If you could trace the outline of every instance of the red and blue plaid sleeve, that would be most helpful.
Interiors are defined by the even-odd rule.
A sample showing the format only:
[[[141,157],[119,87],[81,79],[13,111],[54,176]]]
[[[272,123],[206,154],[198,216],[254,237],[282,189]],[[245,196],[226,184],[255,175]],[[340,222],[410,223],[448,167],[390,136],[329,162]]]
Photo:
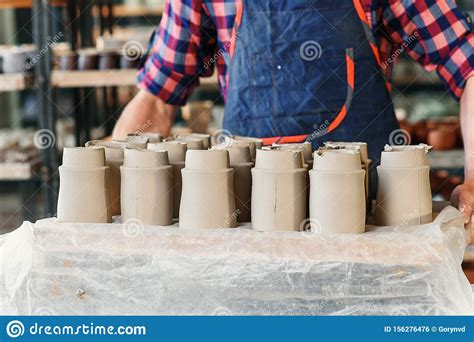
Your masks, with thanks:
[[[474,75],[474,36],[470,25],[453,0],[428,0],[424,1],[412,0],[391,0],[383,2],[383,20],[386,31],[395,44],[402,44],[410,56],[421,64],[429,71],[436,70],[438,74],[445,83],[449,90],[457,99],[461,97],[466,80]]]
[[[210,77],[213,72],[213,65],[207,62],[216,49],[216,28],[202,5],[202,0],[167,0],[160,25],[153,35],[150,42],[148,56],[143,66],[138,73],[138,87],[146,90],[158,97],[168,104],[179,105],[184,105],[196,86],[199,85],[199,77]]]

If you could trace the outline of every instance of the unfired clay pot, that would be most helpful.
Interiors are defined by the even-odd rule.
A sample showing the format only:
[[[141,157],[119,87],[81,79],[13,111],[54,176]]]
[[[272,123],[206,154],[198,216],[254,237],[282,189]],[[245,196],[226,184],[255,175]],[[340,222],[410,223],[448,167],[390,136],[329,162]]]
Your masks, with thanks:
[[[365,184],[365,189],[368,211],[371,211],[372,204],[369,197],[370,189],[370,170],[372,161],[369,157],[368,151],[368,147],[367,143],[363,142],[325,142],[325,146],[329,149],[346,149],[351,150],[358,151],[360,154],[362,165],[362,169],[366,171]]]
[[[202,145],[203,147],[201,149],[208,150],[211,146],[211,136],[208,134],[191,133],[189,134],[180,134],[175,137],[175,140],[187,142],[193,142],[196,140],[200,140],[202,141]],[[188,144],[188,149],[200,149],[200,148],[191,148]]]
[[[203,140],[195,138],[189,137],[179,137],[175,140],[180,141],[186,143],[188,151],[189,150],[204,150],[204,145]]]
[[[97,140],[93,140],[86,143],[86,147],[91,147],[96,146],[105,148],[105,152],[106,166],[109,166],[109,181],[110,199],[111,211],[113,216],[120,215],[121,209],[120,198],[121,184],[120,167],[123,163],[124,155],[124,150],[127,144],[114,142]]]
[[[258,138],[250,137],[238,136],[234,136],[233,139],[235,140],[242,141],[251,142],[255,143],[256,147],[257,150],[262,148],[263,146],[263,140]]]
[[[303,154],[305,164],[310,168],[312,168],[313,162],[313,157],[312,144],[308,142],[303,142],[305,143],[301,143],[279,144],[273,144],[273,147],[275,147],[281,150],[294,151],[301,151]]]
[[[186,165],[182,172],[183,185],[180,209],[179,222],[179,228],[204,229],[230,228],[236,226],[237,217],[233,187],[233,178],[234,170],[230,168],[228,151],[224,150],[188,150],[186,154]]]
[[[121,189],[122,207],[122,222],[132,219],[137,219],[142,223],[148,225],[168,225],[172,224],[173,209],[172,190],[172,167],[168,161],[167,151],[139,150],[125,149],[124,165],[120,167],[122,179]]]
[[[426,155],[430,147],[426,145],[420,145],[416,146],[387,146],[382,154],[381,161],[381,165],[377,168],[378,178],[377,207],[376,205],[376,224],[384,226],[395,226],[416,225],[428,223],[432,221],[432,197],[430,185],[429,174],[430,169]]]
[[[304,167],[302,153],[294,151],[285,151],[271,149],[267,150],[257,150],[256,165],[252,170],[252,190],[251,207],[252,225],[253,229],[260,231],[299,231],[306,218],[307,199],[306,186],[307,171]]]
[[[158,143],[163,141],[163,137],[162,135],[158,133],[145,132],[143,133],[131,133],[126,136],[131,137],[139,137],[146,138],[148,139],[148,143]]]
[[[129,148],[136,149],[146,149],[149,142],[149,138],[145,136],[139,135],[128,135],[125,141],[127,143],[127,147]]]
[[[229,138],[230,140],[228,144],[227,142],[227,145],[232,146],[246,146],[249,148],[250,152],[251,161],[254,162],[255,162],[256,157],[256,153],[257,145],[255,141],[248,140],[238,140]]]
[[[109,167],[105,165],[105,149],[98,147],[79,147],[75,148],[65,148],[63,154],[63,165],[59,167],[60,181],[60,185],[58,203],[58,220],[61,222],[80,223],[107,223],[112,221],[112,214],[110,209],[109,180]]]
[[[233,144],[230,146],[217,146],[212,149],[220,149],[225,148],[229,153],[230,165],[234,170],[234,192],[236,205],[237,219],[240,222],[251,222],[251,201],[252,179],[251,169],[255,166],[251,159],[250,149],[248,144]]]
[[[167,151],[168,155],[169,161],[173,168],[173,218],[178,218],[181,198],[182,186],[182,178],[181,171],[185,165],[185,159],[187,148],[186,143],[177,141],[168,141],[160,143],[148,143],[148,149],[154,150],[158,150]]]
[[[311,188],[310,193],[310,221],[312,231],[317,234],[363,233],[365,229],[366,206],[365,193],[365,173],[361,165],[360,153],[357,151],[340,149],[342,150],[320,150],[314,154],[314,166],[310,173]]]

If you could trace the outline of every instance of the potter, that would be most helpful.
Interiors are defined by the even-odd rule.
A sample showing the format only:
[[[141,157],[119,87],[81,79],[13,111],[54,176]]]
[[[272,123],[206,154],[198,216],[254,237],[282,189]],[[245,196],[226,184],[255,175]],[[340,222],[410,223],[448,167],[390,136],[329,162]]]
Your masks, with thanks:
[[[460,104],[461,123],[465,144],[466,183],[458,187],[453,196],[453,202],[462,209],[469,221],[474,205],[474,149],[472,110],[474,106],[474,56],[469,21],[453,1],[444,1],[441,9],[437,2],[397,1],[273,1],[255,0],[227,1],[215,11],[217,1],[207,0],[202,2],[202,11],[189,11],[189,6],[177,6],[174,1],[167,0],[168,16],[155,31],[149,51],[139,72],[137,83],[140,90],[123,112],[113,132],[114,139],[124,139],[125,135],[148,122],[147,130],[169,136],[178,109],[193,101],[192,96],[200,77],[210,77],[214,69],[217,73],[225,107],[222,126],[218,123],[217,127],[236,139],[241,136],[260,138],[263,145],[311,142],[314,151],[326,142],[361,142],[367,145],[368,158],[362,148],[363,160],[372,160],[374,168],[379,164],[381,152],[400,128],[394,111],[391,80],[396,58],[402,45],[408,54],[428,70],[437,70],[443,84]],[[370,200],[376,197],[376,171],[371,173]],[[217,62],[209,59],[209,50],[223,52]],[[196,30],[183,29],[183,23],[187,23]],[[427,23],[439,30],[427,30]],[[173,31],[175,35],[162,35]]]

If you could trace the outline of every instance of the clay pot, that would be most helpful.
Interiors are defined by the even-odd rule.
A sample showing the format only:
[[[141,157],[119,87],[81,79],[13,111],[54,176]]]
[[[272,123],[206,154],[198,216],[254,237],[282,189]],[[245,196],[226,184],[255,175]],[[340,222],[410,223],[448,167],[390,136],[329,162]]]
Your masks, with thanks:
[[[119,67],[120,60],[120,56],[118,52],[114,51],[101,51],[99,55],[99,60],[98,64],[99,70],[107,70],[118,69]]]
[[[425,166],[410,168],[386,168],[380,165],[377,169],[378,175],[378,186],[376,216],[376,224],[381,226],[414,225],[418,225],[428,223],[432,221],[432,197],[429,179],[430,166]]]
[[[303,157],[302,152],[274,150],[257,150],[256,165],[252,170],[252,189],[251,206],[252,228],[259,231],[299,231],[306,218],[307,204],[307,193],[306,189],[307,181],[307,171],[304,167],[303,162]]]
[[[173,178],[172,176],[173,184],[173,218],[178,218],[181,198],[182,186],[182,178],[181,171],[185,165],[185,159],[187,148],[186,143],[177,141],[168,141],[160,143],[148,143],[148,149],[152,150],[156,150],[167,151],[168,155],[169,161],[173,168]]]
[[[72,51],[68,51],[61,54],[57,56],[57,58],[59,69],[64,71],[77,70],[78,64],[78,55],[76,52]]]
[[[198,102],[190,102],[185,106],[181,108],[182,115],[188,126],[193,132],[200,133],[206,133],[208,130],[209,124],[212,114],[212,108],[214,104],[212,101],[200,101]]]
[[[182,172],[183,185],[179,218],[180,216],[179,228],[204,229],[230,228],[236,226],[237,213],[236,212],[233,185],[233,177],[234,171],[229,165],[229,158],[228,151],[224,150],[188,150],[186,154],[186,165]]]
[[[77,51],[78,55],[78,64],[77,69],[80,70],[96,70],[98,69],[99,57],[99,51],[93,48],[88,48],[86,49],[82,49]]]
[[[214,149],[225,148],[229,153],[230,166],[234,169],[234,182],[233,184],[236,207],[237,219],[238,222],[251,222],[251,202],[252,178],[251,169],[255,166],[251,159],[250,147],[245,143],[241,145],[232,144],[228,147],[224,145],[224,147],[215,146]]]
[[[279,144],[273,144],[273,147],[281,150],[292,151],[301,151],[303,154],[305,164],[310,166],[311,167],[312,167],[313,161],[313,155],[312,144],[308,142],[304,142],[306,143],[301,143]]]
[[[146,225],[168,225],[172,224],[173,209],[172,190],[172,167],[168,162],[168,156],[166,151],[141,150],[135,150],[127,149],[125,151],[124,164],[120,168],[122,179],[121,191],[122,205],[122,221],[125,222],[128,220],[135,219]]]
[[[427,153],[432,147],[425,144],[420,144],[418,145],[398,146],[394,146],[386,145],[384,151],[381,156],[381,165],[388,168],[407,168],[424,166],[428,166],[429,164],[427,156]]]
[[[376,215],[376,221],[377,225],[389,226],[394,225],[417,225],[431,222],[432,218],[432,197],[430,185],[429,174],[430,169],[426,155],[430,147],[426,145],[419,145],[417,146],[386,146],[385,151],[382,153],[381,164],[377,169],[378,175],[378,185]]]
[[[203,148],[202,149],[206,150],[210,148],[211,146],[211,136],[208,134],[189,133],[191,134],[180,134],[175,137],[176,140],[181,141],[187,142],[191,141],[200,140],[202,141]],[[189,145],[188,144],[188,149],[190,149]],[[197,149],[199,148],[195,148],[193,149]]]
[[[158,133],[145,132],[143,133],[131,133],[126,136],[129,137],[136,137],[147,138],[147,142],[150,143],[159,143],[163,141],[163,137],[162,135]]]
[[[439,128],[440,129],[431,130],[428,134],[428,144],[433,146],[433,150],[442,151],[451,150],[456,147],[458,141],[458,137],[456,133],[447,129]]]
[[[256,146],[257,146],[255,141],[248,141],[231,139],[229,138],[230,139],[228,143],[226,143],[227,145],[232,146],[246,146],[249,148],[250,152],[250,157],[252,162],[255,162],[256,156]]]
[[[251,142],[255,143],[256,147],[257,150],[262,148],[263,146],[263,140],[258,138],[251,137],[235,136],[234,135],[233,139],[239,141]]]
[[[342,149],[334,150],[321,150],[314,154],[314,166],[310,173],[311,188],[310,193],[310,221],[312,232],[319,234],[359,234],[365,232],[366,202],[365,173],[361,165],[361,157],[359,151]]]
[[[97,140],[86,142],[86,147],[103,147],[105,150],[105,160],[106,166],[109,166],[109,184],[111,212],[113,216],[120,215],[121,211],[120,197],[121,185],[120,167],[123,163],[124,159],[124,150],[127,144],[114,142]]]
[[[13,46],[2,50],[2,69],[3,73],[7,74],[14,73],[21,73],[33,70],[35,62],[33,63],[35,56],[34,48],[31,46]]]
[[[319,171],[351,171],[360,170],[362,165],[360,153],[356,151],[350,150],[343,150],[320,150],[314,153],[314,164],[313,169]]]
[[[178,136],[177,141],[180,141],[186,143],[188,151],[189,150],[204,150],[204,145],[203,140],[190,137],[179,137]]]
[[[114,140],[114,142],[125,143],[126,143],[127,147],[127,148],[138,149],[146,149],[149,141],[149,138],[139,135],[128,135],[125,141],[118,141]]]
[[[120,68],[123,69],[137,69],[139,66],[140,62],[140,58],[132,58],[131,56],[127,56],[123,55],[121,56],[120,57]]]
[[[109,167],[105,165],[105,148],[93,148],[79,147],[77,148],[65,148],[63,154],[63,165],[59,167],[60,181],[60,185],[58,203],[58,219],[61,222],[80,223],[107,223],[112,221],[112,215],[110,210],[109,179]]]

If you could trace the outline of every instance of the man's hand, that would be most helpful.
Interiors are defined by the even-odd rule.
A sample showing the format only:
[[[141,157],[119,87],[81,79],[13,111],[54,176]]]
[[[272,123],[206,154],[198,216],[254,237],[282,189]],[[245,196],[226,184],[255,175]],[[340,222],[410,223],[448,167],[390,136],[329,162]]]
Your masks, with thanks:
[[[467,181],[463,184],[456,187],[452,194],[451,199],[452,204],[459,208],[459,209],[464,215],[466,224],[472,224],[472,218],[474,206],[474,180],[470,180],[472,181]]]
[[[113,136],[113,140],[124,140],[129,133],[139,133],[150,132],[159,133],[166,137],[169,133],[174,120],[177,107],[167,104],[160,99],[144,90],[140,90],[125,108],[114,129]]]

